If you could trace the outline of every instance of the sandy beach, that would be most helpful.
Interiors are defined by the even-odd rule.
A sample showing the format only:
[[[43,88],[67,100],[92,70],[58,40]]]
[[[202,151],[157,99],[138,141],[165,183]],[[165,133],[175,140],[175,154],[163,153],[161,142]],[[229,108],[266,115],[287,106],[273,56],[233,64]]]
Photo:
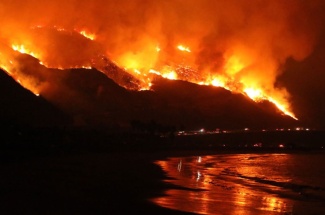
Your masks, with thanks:
[[[132,137],[111,139],[109,135],[104,139],[96,135],[89,135],[93,138],[80,138],[76,134],[71,140],[57,141],[46,136],[35,141],[20,141],[3,144],[0,153],[0,169],[1,173],[0,182],[0,214],[17,215],[34,215],[97,214],[194,214],[188,212],[178,211],[182,209],[168,209],[153,203],[152,199],[159,199],[173,190],[179,193],[187,193],[192,190],[197,195],[199,190],[194,190],[189,186],[175,183],[168,178],[167,172],[153,162],[171,157],[183,157],[213,154],[244,153],[282,153],[287,151],[283,149],[267,148],[255,149],[251,148],[245,149],[234,147],[224,148],[210,146],[210,136],[206,142],[204,137],[192,140],[192,142],[185,141],[169,142],[160,142],[152,138],[146,138],[135,141]],[[291,149],[287,152],[308,152],[308,149]],[[253,178],[245,175],[238,175],[241,180]],[[228,190],[221,192],[221,196],[228,195]],[[223,208],[235,208],[226,204]],[[213,185],[214,181],[203,181]],[[112,144],[103,144],[111,141]],[[237,136],[235,140],[241,140]]]
[[[2,156],[0,167],[1,174],[0,181],[0,190],[1,202],[0,213],[13,215],[16,214],[47,214],[51,215],[78,214],[190,214],[187,213],[163,208],[153,204],[148,199],[163,195],[163,190],[169,187],[161,181],[166,177],[161,169],[152,163],[153,159],[163,158],[163,154],[157,155],[157,153],[152,154],[148,152],[144,153],[121,152],[101,153],[87,153],[67,154],[44,156],[37,156],[33,157],[18,153],[5,156]]]
[[[323,151],[306,151],[268,152],[259,153],[246,151],[246,153],[240,152],[219,153],[188,155],[173,156],[156,162],[166,173],[171,180],[164,181],[188,189],[169,189],[165,192],[165,196],[153,199],[158,205],[179,210],[193,212],[200,214],[221,215],[243,214],[248,215],[304,215],[309,214],[320,215],[325,213],[325,209],[324,204],[325,200],[324,167],[325,159]]]

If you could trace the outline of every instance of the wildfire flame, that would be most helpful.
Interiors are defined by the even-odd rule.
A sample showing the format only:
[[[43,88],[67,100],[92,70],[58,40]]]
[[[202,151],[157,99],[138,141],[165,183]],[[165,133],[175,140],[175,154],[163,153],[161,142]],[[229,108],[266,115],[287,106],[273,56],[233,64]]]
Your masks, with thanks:
[[[95,40],[96,36],[95,34],[89,33],[84,30],[83,30],[79,32],[80,34],[87,38],[91,40]]]
[[[24,45],[12,45],[12,49],[15,51],[19,52],[23,54],[27,54],[34,57],[34,58],[38,58],[38,56],[33,52],[27,49],[26,49]]]
[[[154,68],[144,71],[137,68],[142,64],[133,59],[128,59],[128,62],[125,68],[125,71],[132,71],[131,73],[140,80],[138,88],[140,90],[149,90],[152,84],[153,77],[147,75],[152,74],[158,75],[164,78],[174,80],[183,80],[199,84],[209,85],[218,87],[222,87],[229,90],[240,93],[243,93],[255,101],[267,100],[273,103],[280,110],[285,114],[292,117],[292,118],[297,119],[293,113],[289,111],[288,105],[285,103],[281,103],[275,99],[265,93],[262,89],[249,87],[243,88],[233,87],[239,85],[246,85],[240,82],[234,84],[234,81],[230,80],[230,78],[222,77],[209,79],[208,77],[199,77],[199,79],[192,77],[191,71],[195,71],[180,65],[173,66],[163,66],[161,70],[159,71]],[[239,72],[246,67],[241,63],[240,63],[236,57],[232,56],[228,61],[224,68],[230,74],[235,74]],[[11,46],[14,51],[29,55],[40,60],[39,64],[46,65],[42,61],[41,55],[37,54],[29,49],[24,46],[26,45],[19,45],[15,44]],[[16,79],[18,83],[19,83],[31,91],[37,96],[39,96],[39,92],[31,86],[34,84],[23,81],[23,83],[20,79]],[[182,45],[178,45],[177,49],[183,52],[191,53],[191,50],[189,48]],[[94,40],[95,36],[90,34],[88,35],[85,31],[81,31],[80,34],[89,39]],[[179,77],[178,72],[182,70],[188,73],[184,76]],[[7,67],[3,65],[2,68],[6,70],[8,74],[13,75]],[[161,52],[162,51],[159,47],[155,47],[157,52]],[[60,28],[55,29],[61,31],[67,31],[66,29]],[[80,66],[80,68],[91,68],[91,66]],[[59,69],[65,69],[60,67],[59,67]],[[92,65],[95,67],[97,65]]]
[[[200,1],[146,1],[146,4],[139,0],[104,1],[100,0],[75,2],[76,1],[50,0],[45,2],[26,0],[23,5],[17,0],[10,1],[5,0],[1,5],[5,22],[0,26],[0,66],[18,82],[38,95],[43,92],[36,74],[26,74],[20,67],[20,62],[17,52],[29,55],[39,60],[39,63],[49,68],[96,68],[121,85],[129,89],[136,90],[150,89],[156,75],[175,80],[182,80],[198,84],[222,87],[233,92],[244,94],[256,102],[266,100],[271,102],[285,114],[297,119],[291,110],[286,90],[274,87],[282,65],[290,57],[300,61],[310,54],[318,34],[319,16],[312,12],[322,6],[322,1],[267,1],[262,4],[257,0],[253,0],[249,5],[246,1],[238,0],[216,1],[212,0]]]
[[[185,52],[189,52],[190,54],[191,50],[188,48],[190,47],[186,47],[182,45],[178,45],[177,48],[181,51]]]
[[[165,66],[158,72],[155,67],[146,71],[141,71],[141,69],[137,69],[140,63],[133,59],[128,59],[128,62],[125,68],[125,71],[132,71],[132,74],[140,80],[138,88],[140,90],[149,90],[152,84],[153,77],[147,75],[152,74],[158,75],[164,78],[174,80],[183,80],[199,84],[209,85],[218,87],[222,87],[229,90],[240,93],[243,93],[255,101],[267,100],[273,103],[280,110],[285,114],[292,117],[292,118],[297,119],[293,113],[289,111],[288,105],[285,103],[281,103],[275,99],[268,95],[264,93],[262,89],[248,87],[239,89],[232,86],[238,86],[238,84],[244,84],[239,82],[234,84],[234,81],[230,80],[230,78],[222,77],[217,78],[217,77],[210,79],[204,76],[199,79],[192,77],[191,70],[187,71],[185,66],[179,65],[174,66],[176,67],[169,66]],[[229,59],[224,69],[228,71],[229,74],[235,74],[239,72],[246,67],[240,63],[236,57],[232,56]],[[14,51],[19,52],[23,54],[27,54],[36,58],[42,60],[41,55],[37,54],[29,49],[24,46],[26,45],[19,45],[15,44],[11,46]],[[33,84],[23,81],[23,83],[20,79],[16,79],[21,85],[33,92],[36,96],[40,95],[38,91],[32,87]],[[177,49],[183,52],[191,53],[191,50],[189,48],[182,45],[178,45]],[[85,31],[81,31],[80,34],[87,38],[91,40],[95,39],[95,35],[88,34],[87,35]],[[179,71],[182,70],[189,72],[183,77],[179,77],[177,70]],[[9,69],[7,69],[3,64],[2,68],[6,70],[11,76],[12,74]],[[65,29],[61,28],[57,28],[56,31],[68,31]],[[160,48],[156,46],[156,52],[161,52]],[[91,66],[80,66],[80,68],[91,68]],[[39,63],[43,65],[47,65],[41,61]],[[60,69],[64,69],[65,68],[57,67]]]

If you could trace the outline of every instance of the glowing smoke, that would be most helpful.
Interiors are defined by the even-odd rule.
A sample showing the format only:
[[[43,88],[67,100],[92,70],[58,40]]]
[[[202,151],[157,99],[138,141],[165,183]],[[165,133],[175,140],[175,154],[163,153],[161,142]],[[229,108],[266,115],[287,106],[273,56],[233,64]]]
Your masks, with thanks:
[[[143,82],[152,69],[163,71],[170,67],[174,70],[167,73],[173,73],[177,69],[177,75],[182,79],[199,83],[221,83],[215,85],[224,86],[233,90],[253,92],[249,89],[260,89],[267,95],[277,99],[280,103],[287,102],[288,96],[285,89],[278,89],[274,86],[277,77],[281,72],[281,67],[287,58],[292,57],[298,60],[305,58],[312,50],[317,37],[322,18],[323,1],[285,0],[274,0],[270,1],[260,0],[186,0],[130,0],[113,1],[101,0],[88,1],[82,0],[52,0],[45,1],[27,0],[23,2],[16,0],[3,0],[0,4],[0,12],[2,16],[0,28],[0,53],[2,57],[1,64],[4,69],[10,64],[19,74],[19,66],[15,65],[15,59],[8,47],[15,45],[26,49],[48,67],[65,68],[91,66],[104,56],[115,62],[133,76],[138,76]],[[176,47],[185,46],[187,51],[182,52]]]

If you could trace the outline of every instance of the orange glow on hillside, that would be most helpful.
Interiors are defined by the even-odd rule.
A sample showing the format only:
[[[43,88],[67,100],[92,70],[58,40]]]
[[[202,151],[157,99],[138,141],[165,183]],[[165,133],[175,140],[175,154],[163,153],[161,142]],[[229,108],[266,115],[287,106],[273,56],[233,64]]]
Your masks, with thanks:
[[[255,101],[257,101],[261,100],[266,99],[263,93],[260,89],[247,88],[245,89],[244,90],[244,91],[248,97],[249,97]]]
[[[148,70],[140,68],[147,63],[145,61],[141,62],[142,58],[132,59],[132,57],[128,57],[122,62],[125,63],[125,71],[130,73],[141,82],[139,82],[138,90],[148,90],[152,86],[152,82],[154,78],[152,75],[157,75],[170,80],[183,80],[198,84],[210,85],[212,86],[221,87],[236,93],[242,93],[257,102],[263,100],[267,100],[271,102],[281,111],[285,114],[295,119],[297,119],[293,113],[288,109],[289,105],[286,101],[282,102],[264,92],[262,88],[255,87],[250,87],[248,83],[244,83],[241,79],[233,80],[234,75],[240,72],[246,66],[240,62],[238,58],[231,56],[225,66],[225,72],[230,75],[210,78],[203,76],[195,77],[192,73],[198,72],[195,69],[181,65],[174,65],[164,66],[159,69],[153,68]],[[23,45],[12,45],[12,49],[21,53],[30,55],[36,58],[41,59],[41,57],[28,49]],[[177,49],[190,53],[190,48],[179,45]],[[87,68],[96,67],[96,64],[91,66],[79,66],[79,68]],[[26,84],[21,84],[28,89],[33,88]],[[162,52],[160,48],[156,47],[156,52]],[[36,95],[40,94],[35,90],[31,90]],[[78,68],[78,66],[73,66],[72,68]],[[65,68],[57,67],[61,70]],[[186,74],[182,76],[181,72]],[[41,60],[40,64],[44,64]]]
[[[96,35],[91,33],[86,32],[88,31],[83,30],[79,32],[80,34],[87,38],[91,40],[95,40],[96,39]]]
[[[177,78],[177,74],[173,71],[169,71],[171,72],[165,73],[161,76],[163,77],[171,80],[176,80]]]
[[[12,45],[12,49],[15,51],[19,52],[23,54],[27,54],[36,58],[38,58],[38,55],[37,55],[33,52],[28,49],[23,45]]]

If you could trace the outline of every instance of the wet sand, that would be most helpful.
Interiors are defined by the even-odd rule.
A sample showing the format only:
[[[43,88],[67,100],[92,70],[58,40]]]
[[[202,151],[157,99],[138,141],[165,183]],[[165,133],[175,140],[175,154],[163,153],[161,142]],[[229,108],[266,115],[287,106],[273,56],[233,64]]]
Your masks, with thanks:
[[[172,183],[178,186],[186,187],[189,189],[170,189],[166,191],[168,195],[154,199],[153,201],[160,205],[174,209],[212,215],[219,214],[244,214],[259,215],[292,214],[299,215],[312,214],[316,215],[325,214],[325,209],[324,205],[325,201],[324,167],[325,159],[323,151],[305,152],[290,151],[292,153],[219,153],[207,155],[183,156],[175,156],[157,162],[173,180],[167,180],[167,182]]]
[[[0,167],[1,174],[0,181],[0,193],[1,199],[0,214],[31,214],[35,215],[40,214],[56,215],[75,214],[191,214],[189,213],[163,208],[152,203],[148,199],[158,197],[163,195],[163,191],[173,186],[164,183],[161,181],[167,177],[160,168],[152,163],[153,160],[165,157],[164,153],[136,152],[85,153],[39,156],[25,156],[22,152],[1,157]]]
[[[166,191],[174,188],[179,190],[187,189],[170,183],[163,182],[167,177],[166,173],[159,167],[152,162],[174,156],[185,156],[214,153],[238,153],[245,153],[247,149],[237,148],[231,148],[223,150],[219,147],[210,147],[213,136],[205,136],[188,139],[163,140],[159,138],[135,136],[125,137],[105,135],[94,133],[77,132],[72,134],[61,136],[51,131],[47,133],[45,132],[32,133],[21,139],[20,135],[16,136],[2,134],[9,137],[0,148],[0,214],[20,215],[39,214],[57,215],[74,214],[174,214],[192,214],[161,207],[148,200],[163,196]],[[254,149],[255,152],[278,151],[280,149]],[[235,136],[228,136],[230,142],[242,138]],[[183,149],[192,149],[187,151]]]

